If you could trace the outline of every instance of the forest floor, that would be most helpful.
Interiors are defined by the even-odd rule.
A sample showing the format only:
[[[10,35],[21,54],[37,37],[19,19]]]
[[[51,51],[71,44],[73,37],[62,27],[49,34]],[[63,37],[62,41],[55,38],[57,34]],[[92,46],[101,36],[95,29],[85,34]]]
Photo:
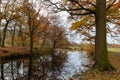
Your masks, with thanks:
[[[109,52],[109,60],[112,65],[116,68],[116,71],[107,71],[101,72],[97,70],[89,70],[84,73],[81,75],[80,76],[80,80],[120,80],[120,52]]]

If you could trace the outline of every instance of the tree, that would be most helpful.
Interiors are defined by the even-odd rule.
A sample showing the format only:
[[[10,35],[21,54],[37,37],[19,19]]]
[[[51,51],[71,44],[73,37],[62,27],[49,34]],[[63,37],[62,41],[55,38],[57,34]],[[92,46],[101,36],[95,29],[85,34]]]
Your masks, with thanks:
[[[67,11],[72,17],[73,18],[79,19],[80,18],[80,20],[76,22],[73,23],[71,28],[74,30],[76,30],[83,34],[84,34],[90,37],[90,38],[94,38],[95,37],[95,62],[94,67],[99,69],[100,70],[114,70],[114,69],[109,62],[108,59],[107,45],[106,38],[107,29],[106,24],[106,14],[107,16],[107,21],[109,21],[108,18],[110,13],[109,12],[109,11],[114,10],[119,10],[119,6],[118,3],[120,3],[119,1],[113,0],[108,1],[104,0],[95,0],[97,1],[93,0],[64,0],[66,1],[65,4],[55,3],[49,0],[46,1],[48,1],[53,5],[60,11],[60,10]],[[95,29],[96,35],[92,37],[91,37],[89,33],[90,29],[92,32],[94,25],[95,27]],[[66,4],[67,6],[67,7],[65,6]],[[107,7],[106,5],[107,3]],[[79,15],[80,17],[78,17]],[[116,9],[113,9],[114,8]],[[75,16],[77,17],[74,17]],[[83,30],[85,31],[82,31]]]
[[[33,61],[32,63],[33,59],[33,53],[34,43],[34,39],[38,34],[38,33],[42,31],[39,29],[43,28],[42,25],[48,24],[43,21],[46,21],[47,23],[47,19],[40,15],[41,6],[37,7],[38,1],[40,0],[35,0],[34,2],[26,0],[23,0],[22,4],[19,8],[20,11],[23,15],[20,16],[24,19],[25,22],[24,25],[26,28],[26,32],[28,33],[29,39],[30,43],[29,41],[30,45],[30,50],[29,65],[28,76],[28,80],[31,80],[32,78],[32,71]]]
[[[42,33],[47,35],[44,36],[47,42],[47,44],[49,44],[50,47],[54,49],[57,48],[63,47],[64,45],[63,46],[62,41],[64,41],[69,42],[66,40],[66,36],[64,28],[59,27],[54,25],[49,25],[51,26],[47,27],[47,31]],[[48,34],[49,34],[49,35],[48,36]],[[48,46],[49,45],[47,45],[47,46]]]
[[[106,9],[109,9],[110,6],[113,6],[111,5],[106,8],[106,1],[104,0],[96,0],[96,4],[95,15],[95,26],[96,30],[95,43],[95,62],[94,67],[99,69],[100,70],[114,70],[114,69],[109,62],[108,59],[107,45],[106,38],[107,29],[106,26]]]
[[[47,34],[50,34],[46,36],[48,37],[45,37],[50,41],[48,41],[51,45],[53,49],[58,48],[65,46],[65,42],[67,45],[68,41],[66,37],[66,32],[64,28],[62,27],[64,26],[61,26],[59,21],[58,20],[59,18],[60,17],[55,14],[52,15],[51,16],[50,14],[49,19],[51,23],[47,29]],[[64,45],[63,43],[64,40]]]
[[[95,21],[96,25],[96,30],[95,45],[95,62],[94,67],[95,67],[101,70],[110,70],[114,69],[111,65],[108,60],[108,53],[107,49],[106,34],[106,30],[107,32],[106,25],[106,1],[104,0],[96,0],[96,12],[95,16],[96,22]]]
[[[0,26],[1,26],[1,20],[2,20],[2,12],[1,12],[1,9],[0,9]],[[1,37],[1,29],[0,29],[0,47],[1,47],[1,39],[3,38]],[[1,0],[0,0],[0,8],[1,8]],[[1,27],[0,28],[1,28]]]
[[[31,76],[32,72],[32,62],[33,60],[32,61],[33,51],[33,44],[34,46],[33,39],[33,35],[35,34],[37,27],[39,24],[40,23],[35,23],[35,20],[36,22],[38,17],[39,11],[40,10],[36,11],[34,8],[33,3],[29,3],[28,1],[24,1],[23,6],[23,7],[25,11],[24,13],[27,17],[27,25],[29,29],[30,45],[30,58],[29,65],[28,76],[28,80],[32,80],[31,79],[32,74]]]
[[[14,44],[15,32],[17,22],[16,21],[13,27],[11,27],[11,46],[14,46]],[[13,28],[13,29],[12,30],[12,28]]]
[[[13,0],[10,1],[2,1],[1,5],[2,11],[1,12],[2,16],[1,14],[2,18],[2,20],[5,20],[0,24],[4,25],[3,32],[3,34],[2,39],[1,44],[2,42],[1,47],[5,47],[5,42],[7,30],[10,23],[13,24],[11,22],[16,19],[20,17],[19,16],[15,14],[19,13],[16,11],[17,4],[16,6],[17,3]]]

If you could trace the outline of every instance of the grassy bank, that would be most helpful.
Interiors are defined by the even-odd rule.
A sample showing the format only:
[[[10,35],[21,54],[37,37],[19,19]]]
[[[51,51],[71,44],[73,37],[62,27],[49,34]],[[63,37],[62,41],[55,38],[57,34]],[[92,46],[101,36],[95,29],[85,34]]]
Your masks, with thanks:
[[[120,48],[108,48],[109,53],[110,52],[115,52],[113,53],[117,52],[120,52]]]
[[[114,52],[110,52],[109,55],[109,60],[112,65],[116,68],[116,71],[106,72],[108,71],[104,72],[101,72],[97,70],[90,69],[81,75],[79,76],[81,76],[80,80],[120,80],[120,52],[116,52],[116,49]],[[112,50],[114,50],[113,48]]]

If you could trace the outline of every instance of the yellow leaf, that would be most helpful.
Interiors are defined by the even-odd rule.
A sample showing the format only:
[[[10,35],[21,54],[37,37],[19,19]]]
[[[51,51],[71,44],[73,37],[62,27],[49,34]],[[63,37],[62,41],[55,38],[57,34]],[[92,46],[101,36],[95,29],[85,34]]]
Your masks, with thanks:
[[[72,23],[71,28],[70,26],[70,30],[75,30],[86,24],[88,17],[89,16],[84,16],[83,18],[78,21]]]

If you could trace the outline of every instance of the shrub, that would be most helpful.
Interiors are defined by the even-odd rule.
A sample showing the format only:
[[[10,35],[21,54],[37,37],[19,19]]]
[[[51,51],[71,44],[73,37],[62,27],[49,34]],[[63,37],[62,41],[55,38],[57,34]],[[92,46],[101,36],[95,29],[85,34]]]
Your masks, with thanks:
[[[90,57],[94,59],[95,55],[94,52],[95,54],[95,45],[93,44],[86,44],[86,46],[85,44],[83,48],[84,50],[85,51],[86,51]]]

